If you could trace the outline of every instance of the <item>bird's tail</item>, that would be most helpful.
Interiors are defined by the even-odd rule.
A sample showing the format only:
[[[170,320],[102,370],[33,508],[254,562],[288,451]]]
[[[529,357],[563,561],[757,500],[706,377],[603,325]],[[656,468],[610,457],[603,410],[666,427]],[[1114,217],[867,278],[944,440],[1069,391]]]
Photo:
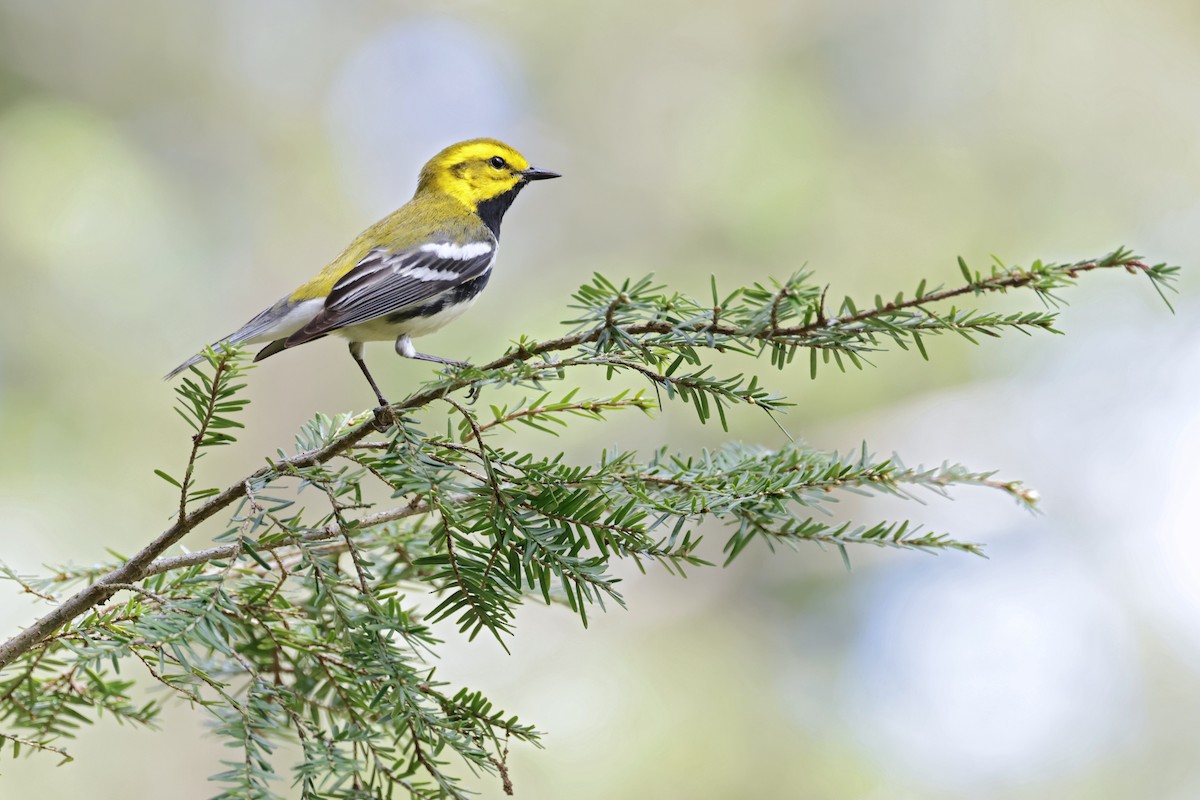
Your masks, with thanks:
[[[264,310],[238,330],[211,345],[214,350],[224,346],[234,346],[246,343],[273,342],[256,356],[256,361],[280,351],[286,346],[280,342],[309,322],[322,306],[324,300],[312,300],[297,302],[284,298],[274,305]],[[164,376],[164,380],[169,380],[185,370],[204,360],[205,356],[201,353],[191,357]]]
[[[203,351],[193,356],[177,366],[164,376],[162,380],[170,380],[191,367],[206,360],[205,355]],[[242,335],[243,331],[239,331],[212,344],[210,349],[219,352],[222,347],[232,347],[243,343],[250,337]]]
[[[197,354],[182,363],[163,376],[163,381],[171,380],[182,372],[203,360],[202,354]]]

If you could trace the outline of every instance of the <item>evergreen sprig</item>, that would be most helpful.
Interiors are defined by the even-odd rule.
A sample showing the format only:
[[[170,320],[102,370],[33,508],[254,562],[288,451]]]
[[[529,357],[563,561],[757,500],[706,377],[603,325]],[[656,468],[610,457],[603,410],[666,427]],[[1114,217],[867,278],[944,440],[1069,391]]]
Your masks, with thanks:
[[[606,451],[583,463],[523,446],[520,436],[556,435],[577,417],[603,422],[618,411],[667,412],[673,399],[689,404],[702,423],[716,416],[727,429],[729,407],[750,406],[775,416],[790,404],[751,375],[722,373],[712,354],[735,353],[785,368],[806,348],[813,377],[821,364],[862,367],[874,351],[912,348],[927,358],[923,337],[954,333],[969,339],[1054,330],[1059,293],[1087,272],[1117,268],[1146,275],[1161,295],[1179,271],[1120,250],[1098,260],[974,271],[960,260],[964,284],[860,303],[847,298],[831,307],[810,273],[721,293],[713,281],[709,298],[692,298],[645,279],[616,283],[598,275],[575,294],[569,333],[547,341],[521,339],[490,364],[449,369],[384,413],[314,417],[297,435],[295,453],[280,452],[260,469],[223,489],[196,488],[196,467],[206,448],[232,444],[244,406],[243,362],[235,351],[213,352],[178,385],[178,410],[193,432],[181,478],[156,471],[180,492],[174,523],[136,555],[97,567],[62,566],[33,577],[0,566],[0,578],[53,608],[0,647],[0,742],[15,754],[46,751],[69,760],[60,743],[101,715],[147,727],[171,696],[210,713],[214,731],[238,752],[214,777],[228,799],[279,797],[281,743],[297,745],[291,780],[304,798],[465,797],[460,765],[495,776],[512,793],[506,757],[512,742],[538,743],[540,734],[475,691],[447,687],[428,664],[440,643],[428,625],[448,619],[470,638],[485,632],[505,645],[527,600],[561,604],[586,622],[593,609],[624,603],[611,567],[617,559],[679,575],[707,564],[701,538],[723,530],[725,564],[758,540],[767,545],[882,546],[926,552],[953,550],[981,554],[981,546],[904,520],[855,522],[834,517],[833,506],[843,494],[910,496],[970,485],[996,490],[1033,509],[1037,494],[1019,484],[949,462],[933,468],[905,466],[899,457],[822,452],[788,440],[772,448],[733,443],[711,450]],[[1030,289],[1046,303],[1042,310],[1002,313],[949,305],[951,300],[1019,289]],[[545,388],[597,369],[622,386],[599,397]],[[498,385],[524,387],[525,399],[484,409],[462,402]],[[182,538],[218,515],[226,517],[206,549],[169,554]],[[134,700],[137,673],[163,689],[148,700]]]

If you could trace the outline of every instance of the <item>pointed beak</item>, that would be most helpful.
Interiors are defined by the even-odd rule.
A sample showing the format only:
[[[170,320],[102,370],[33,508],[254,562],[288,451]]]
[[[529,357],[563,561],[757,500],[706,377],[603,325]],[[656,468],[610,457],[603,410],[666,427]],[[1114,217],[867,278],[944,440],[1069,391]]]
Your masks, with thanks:
[[[520,173],[526,181],[534,181],[551,179],[561,177],[559,173],[534,167],[530,167]]]

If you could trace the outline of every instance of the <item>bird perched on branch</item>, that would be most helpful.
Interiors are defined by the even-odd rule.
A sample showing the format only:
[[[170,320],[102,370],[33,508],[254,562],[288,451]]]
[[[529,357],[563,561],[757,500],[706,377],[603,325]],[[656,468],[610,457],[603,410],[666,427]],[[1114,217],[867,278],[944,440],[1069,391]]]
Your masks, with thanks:
[[[482,138],[451,145],[432,158],[421,171],[415,196],[406,204],[363,232],[315,277],[259,314],[236,331],[213,345],[269,342],[254,358],[255,362],[281,351],[334,333],[349,340],[349,351],[367,379],[382,407],[388,404],[363,359],[363,343],[369,341],[394,340],[396,352],[405,357],[464,367],[464,363],[417,352],[411,338],[434,332],[464,312],[486,286],[496,257],[501,220],[517,195],[529,182],[559,177],[558,173],[532,167],[519,152],[498,140]],[[204,359],[197,354],[169,372],[168,379]]]

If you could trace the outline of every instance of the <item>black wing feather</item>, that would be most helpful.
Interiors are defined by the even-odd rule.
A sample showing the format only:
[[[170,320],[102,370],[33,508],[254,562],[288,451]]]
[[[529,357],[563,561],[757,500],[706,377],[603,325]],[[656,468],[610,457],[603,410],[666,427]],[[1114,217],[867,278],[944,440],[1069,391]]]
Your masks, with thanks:
[[[495,256],[495,244],[486,253],[466,259],[443,258],[436,253],[418,248],[395,252],[380,249],[372,250],[353,268],[334,285],[321,313],[302,329],[288,338],[287,347],[305,342],[336,330],[405,311],[413,307],[429,303],[448,291],[487,272]]]

